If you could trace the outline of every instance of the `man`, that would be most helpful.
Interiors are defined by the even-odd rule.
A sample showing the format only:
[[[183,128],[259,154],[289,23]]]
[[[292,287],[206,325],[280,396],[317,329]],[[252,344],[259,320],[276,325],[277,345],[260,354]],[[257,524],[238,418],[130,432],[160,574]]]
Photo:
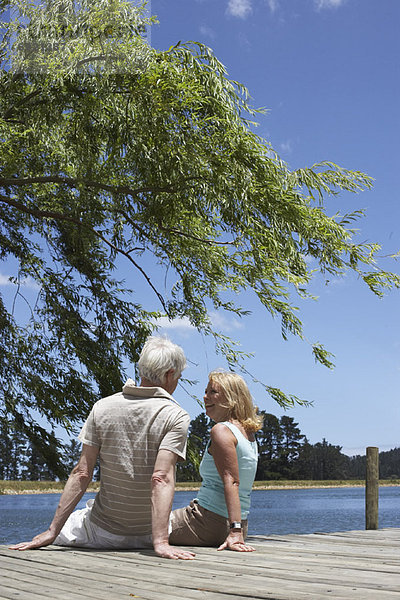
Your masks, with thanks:
[[[138,364],[141,380],[139,388],[131,379],[127,381],[122,391],[95,403],[79,436],[83,445],[80,459],[67,481],[57,509],[48,530],[34,537],[32,541],[15,545],[11,549],[22,550],[33,549],[51,544],[95,548],[125,548],[152,547],[159,556],[172,559],[193,559],[195,554],[169,545],[168,539],[169,519],[175,487],[175,468],[177,460],[185,460],[187,433],[190,417],[171,396],[186,365],[186,360],[182,349],[166,338],[150,337],[144,345]],[[101,488],[94,500],[89,500],[85,509],[72,512],[85,492],[92,477],[98,455],[100,459]]]

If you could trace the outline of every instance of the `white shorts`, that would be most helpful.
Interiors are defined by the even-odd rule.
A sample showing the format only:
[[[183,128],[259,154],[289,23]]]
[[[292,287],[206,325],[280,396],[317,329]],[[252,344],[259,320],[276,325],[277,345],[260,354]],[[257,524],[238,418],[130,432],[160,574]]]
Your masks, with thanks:
[[[64,546],[71,546],[102,549],[106,548],[121,549],[148,548],[153,548],[152,539],[152,535],[134,536],[127,536],[112,534],[90,521],[90,515],[94,501],[95,500],[91,499],[86,503],[86,508],[75,511],[71,514],[54,543],[55,545]]]

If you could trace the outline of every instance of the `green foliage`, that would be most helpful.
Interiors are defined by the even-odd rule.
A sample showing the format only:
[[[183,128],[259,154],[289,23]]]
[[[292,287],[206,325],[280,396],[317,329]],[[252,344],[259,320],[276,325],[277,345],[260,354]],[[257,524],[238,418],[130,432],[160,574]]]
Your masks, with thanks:
[[[312,445],[302,433],[293,418],[285,415],[279,418],[272,414],[262,412],[264,420],[262,429],[257,433],[257,439],[259,446],[259,461],[256,478],[258,480],[271,479],[289,479],[293,480],[300,479],[320,480],[333,479],[343,479],[349,476],[351,459],[341,453],[341,448],[330,444],[325,440]],[[366,476],[364,471],[361,477]]]
[[[200,481],[200,475],[199,471],[200,463],[204,453],[209,437],[211,428],[211,424],[207,416],[203,412],[196,417],[196,418],[191,421],[188,434],[187,453],[186,461],[178,463],[177,468],[177,482],[188,481]]]
[[[50,468],[49,470],[43,458],[43,454],[39,452],[35,446],[30,442],[25,452],[25,460],[23,463],[23,468],[21,474],[21,478],[25,480],[35,481],[46,480],[54,480],[55,475]]]
[[[398,480],[400,473],[400,448],[398,447],[388,451],[383,451],[379,453],[379,475],[380,479],[391,480]],[[366,456],[357,455],[350,458],[349,471],[351,477],[361,477],[365,476],[366,468]]]
[[[262,429],[256,434],[260,454],[255,487],[279,480],[279,485],[285,486],[285,480],[292,486],[294,482],[301,487],[306,480],[330,483],[328,482],[352,479],[365,480],[366,466],[366,456],[349,457],[343,454],[340,446],[330,444],[325,439],[315,444],[310,444],[292,417],[285,415],[279,418],[272,414],[262,412],[264,420]],[[24,435],[0,422],[0,495],[5,488],[15,493],[37,489],[28,484],[37,481],[50,482],[58,478],[62,481],[57,484],[57,491],[62,491],[63,483],[79,459],[81,445],[73,439],[62,447],[57,446],[57,441],[53,436],[44,444],[59,451],[61,456],[61,462],[54,470],[55,457],[45,458],[46,452],[43,446],[36,446]],[[212,424],[203,412],[190,422],[186,461],[177,463],[177,482],[181,484],[201,481],[199,467],[209,439]],[[379,453],[380,480],[398,482],[400,448]],[[94,481],[99,481],[99,471],[97,465],[94,475]],[[52,486],[46,485],[44,489],[37,487],[43,491],[49,491]],[[23,481],[27,482],[26,486],[19,483]],[[91,490],[99,488],[91,486]]]
[[[297,423],[295,423],[293,418],[285,415],[278,419],[275,415],[261,411],[263,419],[263,425],[261,430],[257,432],[257,439],[259,447],[259,462],[257,472],[256,479],[274,479],[289,478],[293,476],[293,466],[294,462],[298,457],[300,447],[305,436],[301,433]]]
[[[341,447],[330,443],[325,439],[311,445],[292,417],[284,415],[279,418],[273,414],[262,411],[263,425],[256,435],[259,451],[259,459],[255,484],[256,488],[269,482],[279,481],[279,485],[284,485],[285,479],[291,486],[295,482],[301,486],[306,481],[331,482],[345,480],[365,480],[366,470],[366,456],[348,457],[341,452]],[[209,439],[211,424],[203,412],[190,422],[187,461],[178,464],[177,475],[177,482],[197,482],[201,480],[198,468]],[[381,480],[398,480],[400,448],[379,452],[380,476]]]
[[[77,450],[78,443],[73,440],[70,445],[62,447],[51,431],[51,433],[44,431],[44,437],[36,437],[36,430],[30,436],[24,435],[23,428],[13,424],[9,425],[3,418],[0,422],[0,480],[20,480],[39,481],[44,480],[49,481],[57,478],[64,479],[68,476],[69,472],[76,463],[80,454]],[[59,453],[63,460],[58,460]]]
[[[143,9],[123,0],[53,0],[41,6],[22,0],[1,3],[2,9],[13,8],[14,20],[4,25],[0,54],[2,65],[0,77],[0,261],[16,261],[15,282],[30,278],[38,285],[38,297],[25,323],[19,322],[0,298],[0,363],[3,419],[15,423],[37,444],[50,441],[36,423],[35,414],[70,428],[87,414],[95,399],[121,388],[125,360],[135,362],[157,316],[188,317],[194,326],[215,338],[217,349],[235,369],[246,355],[211,326],[210,307],[243,316],[248,312],[228,298],[243,290],[252,289],[267,312],[280,318],[283,338],[293,333],[303,339],[302,323],[292,302],[293,292],[309,298],[308,285],[315,270],[338,277],[351,268],[377,294],[400,283],[398,276],[382,271],[376,262],[379,245],[354,243],[354,230],[348,227],[360,214],[328,216],[323,200],[344,191],[357,192],[371,187],[371,179],[362,173],[350,171],[328,162],[292,172],[266,141],[254,134],[251,120],[260,112],[250,107],[248,92],[242,85],[228,79],[225,68],[205,45],[194,43],[178,44],[163,52],[149,48],[141,33],[148,26]],[[152,256],[160,273],[170,273],[174,283],[164,292],[146,269],[146,256]],[[152,312],[153,301],[142,307],[136,294],[140,277],[146,283],[159,308]],[[281,406],[290,405],[301,400],[267,384],[266,389]],[[114,270],[123,260],[130,269],[129,285],[114,278]],[[313,347],[315,359],[330,367],[329,355],[319,343]],[[305,257],[315,259],[310,269]]]
[[[77,464],[80,458],[81,452],[81,445],[76,439],[72,439],[69,445],[65,449],[63,456],[63,461],[66,468],[66,473],[70,473]]]
[[[299,453],[294,469],[295,474],[297,479],[311,479],[315,480],[334,479],[338,480],[343,479],[350,478],[349,469],[350,458],[341,453],[341,447],[327,442],[325,438],[322,441],[312,445],[306,440]],[[365,476],[365,470],[362,476]]]
[[[24,445],[20,435],[16,431],[11,429],[6,423],[0,421],[0,479],[18,479],[20,472],[20,462],[21,450]]]

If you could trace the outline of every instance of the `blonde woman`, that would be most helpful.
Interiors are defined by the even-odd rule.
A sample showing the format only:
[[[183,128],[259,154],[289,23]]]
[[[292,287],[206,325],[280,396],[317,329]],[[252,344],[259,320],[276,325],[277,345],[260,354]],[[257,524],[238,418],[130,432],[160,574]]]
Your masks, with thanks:
[[[169,539],[171,545],[218,546],[218,550],[228,549],[241,552],[254,551],[253,547],[245,543],[247,532],[247,518],[250,506],[250,495],[257,467],[258,451],[254,433],[261,428],[262,422],[254,405],[247,385],[242,377],[232,372],[214,371],[209,374],[209,380],[204,397],[206,414],[215,422],[200,467],[202,482],[197,498],[186,507],[172,512],[171,521],[172,530]]]

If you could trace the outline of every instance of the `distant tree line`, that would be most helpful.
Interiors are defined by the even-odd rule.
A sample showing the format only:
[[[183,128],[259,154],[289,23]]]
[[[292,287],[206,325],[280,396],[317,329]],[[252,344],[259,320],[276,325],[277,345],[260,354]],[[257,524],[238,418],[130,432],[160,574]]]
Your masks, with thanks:
[[[279,418],[272,414],[261,411],[264,418],[263,427],[257,434],[257,439],[259,447],[259,459],[256,480],[302,479],[317,480],[363,479],[365,476],[366,456],[357,456],[349,457],[341,452],[341,446],[330,444],[324,437],[321,442],[311,444],[299,428],[293,418],[285,415]],[[200,477],[198,468],[208,440],[212,422],[203,413],[190,422],[187,457],[187,462],[177,464],[177,481],[199,481]],[[380,452],[380,479],[400,479],[400,447],[386,452]]]
[[[259,447],[259,459],[256,480],[273,480],[286,479],[319,480],[361,479],[365,478],[366,457],[358,455],[350,457],[341,453],[341,446],[329,444],[326,439],[311,445],[293,418],[285,415],[279,418],[272,414],[261,411],[264,420],[262,429],[256,434]],[[39,447],[34,446],[28,438],[0,423],[0,480],[56,480],[55,473],[47,466]],[[199,466],[208,441],[212,422],[202,413],[190,422],[187,453],[187,460],[177,464],[177,481],[200,481]],[[380,452],[380,479],[400,479],[400,447],[389,451]],[[66,473],[69,473],[80,457],[80,443],[73,440],[63,448],[63,461]],[[95,479],[99,479],[99,466],[95,472]]]
[[[57,479],[56,475],[53,470],[49,467],[44,458],[40,447],[36,446],[24,435],[0,422],[0,480],[53,481]],[[69,444],[66,444],[62,450],[63,456],[63,464],[66,475],[70,472],[79,459],[81,450],[81,444],[77,441],[73,439]],[[53,440],[57,450],[60,450],[59,444],[53,432],[50,436]],[[98,467],[95,472],[96,480],[98,476]]]

